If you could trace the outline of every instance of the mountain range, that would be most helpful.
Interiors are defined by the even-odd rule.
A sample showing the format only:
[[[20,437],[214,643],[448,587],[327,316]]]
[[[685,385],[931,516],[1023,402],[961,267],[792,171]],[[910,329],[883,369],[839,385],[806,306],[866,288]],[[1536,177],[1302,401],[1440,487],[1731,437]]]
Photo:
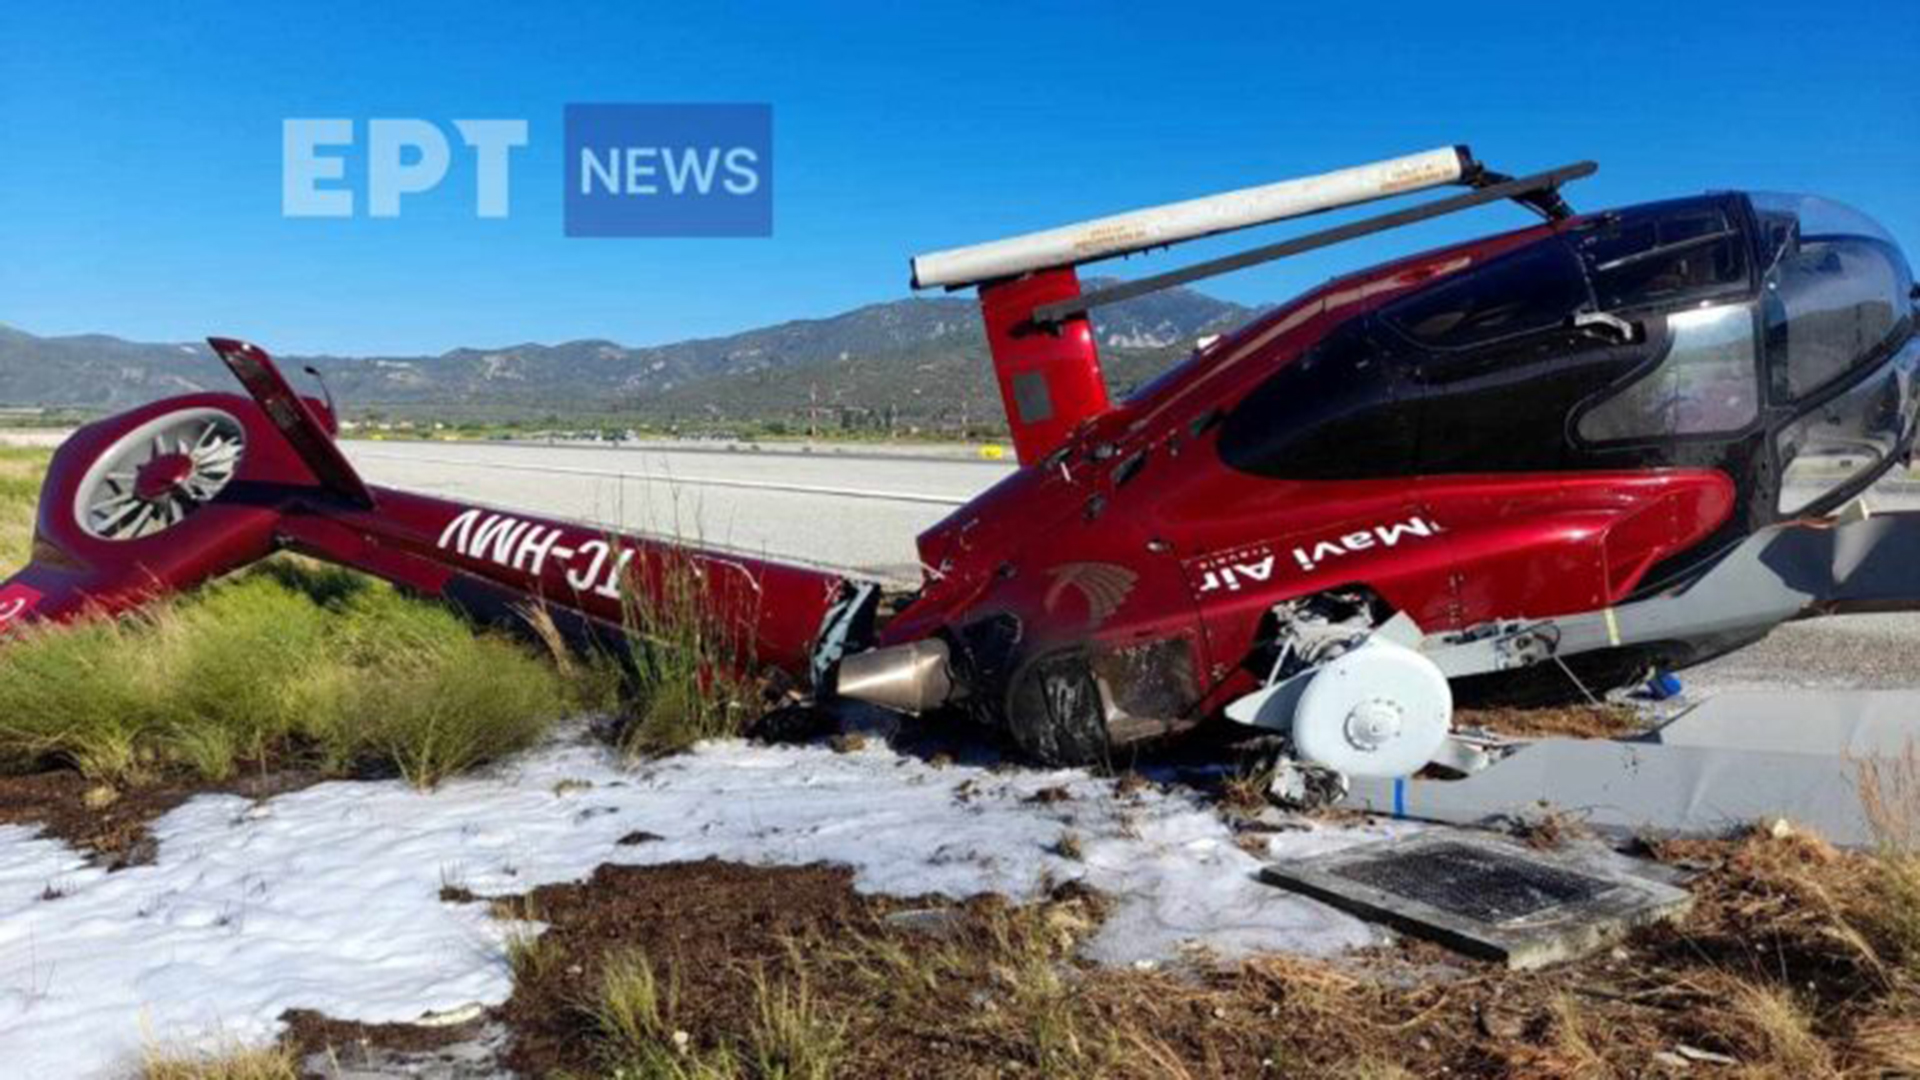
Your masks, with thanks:
[[[282,356],[290,376],[309,365],[322,372],[346,415],[537,421],[562,417],[600,418],[626,416],[657,422],[717,423],[883,415],[896,422],[947,427],[997,421],[999,406],[974,299],[959,296],[905,299],[869,305],[825,318],[786,322],[726,336],[641,347],[594,339],[488,348],[459,348],[431,356]],[[0,405],[114,411],[173,394],[234,387],[231,378],[205,343],[139,343],[99,334],[41,337],[0,323]],[[1171,289],[1098,310],[1094,319],[1110,384],[1118,394],[1186,354],[1197,337],[1233,328],[1258,311],[1186,289]]]

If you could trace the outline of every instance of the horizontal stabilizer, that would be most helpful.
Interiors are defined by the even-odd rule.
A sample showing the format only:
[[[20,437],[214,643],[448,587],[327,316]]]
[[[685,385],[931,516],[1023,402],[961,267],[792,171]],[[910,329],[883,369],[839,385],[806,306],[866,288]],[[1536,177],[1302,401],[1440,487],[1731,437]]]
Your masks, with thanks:
[[[244,341],[215,337],[207,340],[255,400],[324,489],[361,508],[371,508],[376,500],[346,458],[318,416],[292,388],[266,351]]]

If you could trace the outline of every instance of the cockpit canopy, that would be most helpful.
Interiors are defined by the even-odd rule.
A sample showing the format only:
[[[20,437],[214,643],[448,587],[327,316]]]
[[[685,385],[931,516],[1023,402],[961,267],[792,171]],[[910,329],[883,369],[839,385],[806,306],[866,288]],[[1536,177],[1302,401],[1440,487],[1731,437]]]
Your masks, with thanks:
[[[1664,361],[1614,394],[1584,410],[1578,423],[1578,437],[1596,443],[1662,436],[1694,436],[1743,431],[1760,417],[1764,405],[1791,406],[1819,395],[1848,372],[1886,357],[1913,329],[1912,275],[1898,245],[1872,220],[1840,204],[1813,196],[1757,194],[1657,204],[1611,215],[1573,241],[1584,257],[1597,311],[1631,317],[1641,312],[1663,322],[1668,345]]]
[[[1273,375],[1227,415],[1219,446],[1229,465],[1262,475],[1298,479],[1355,479],[1439,474],[1681,466],[1723,469],[1771,516],[1822,511],[1881,472],[1911,441],[1919,350],[1911,269],[1897,244],[1881,227],[1851,208],[1812,196],[1727,193],[1647,204],[1591,216],[1419,290],[1336,329]]]
[[[1847,206],[1814,196],[1761,193],[1750,196],[1763,264],[1761,299],[1765,305],[1771,389],[1789,401],[1802,399],[1912,330],[1914,296],[1911,271],[1897,244],[1877,223]]]

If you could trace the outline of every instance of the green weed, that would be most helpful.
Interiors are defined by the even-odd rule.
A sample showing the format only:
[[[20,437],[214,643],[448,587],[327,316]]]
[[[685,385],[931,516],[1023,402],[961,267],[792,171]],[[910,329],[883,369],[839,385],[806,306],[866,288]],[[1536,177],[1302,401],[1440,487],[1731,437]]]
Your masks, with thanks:
[[[500,636],[476,635],[460,617],[442,606],[411,600],[371,579],[283,559],[125,618],[30,630],[5,646],[9,678],[0,682],[0,770],[21,772],[65,762],[95,779],[136,784],[162,772],[183,771],[215,783],[250,765],[309,764],[332,774],[397,772],[421,787],[532,745],[565,710],[569,695],[552,664]]]

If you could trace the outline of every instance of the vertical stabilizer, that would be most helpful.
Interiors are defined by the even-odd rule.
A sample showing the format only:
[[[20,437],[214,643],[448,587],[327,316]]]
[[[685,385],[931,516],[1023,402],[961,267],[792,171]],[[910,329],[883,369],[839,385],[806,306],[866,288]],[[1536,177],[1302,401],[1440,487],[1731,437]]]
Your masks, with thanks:
[[[1031,317],[1037,305],[1077,297],[1080,291],[1075,269],[1063,266],[981,286],[980,303],[998,385],[1020,464],[1030,464],[1048,454],[1082,421],[1107,411],[1110,405],[1091,325],[1084,312],[1045,330],[1034,327]]]

